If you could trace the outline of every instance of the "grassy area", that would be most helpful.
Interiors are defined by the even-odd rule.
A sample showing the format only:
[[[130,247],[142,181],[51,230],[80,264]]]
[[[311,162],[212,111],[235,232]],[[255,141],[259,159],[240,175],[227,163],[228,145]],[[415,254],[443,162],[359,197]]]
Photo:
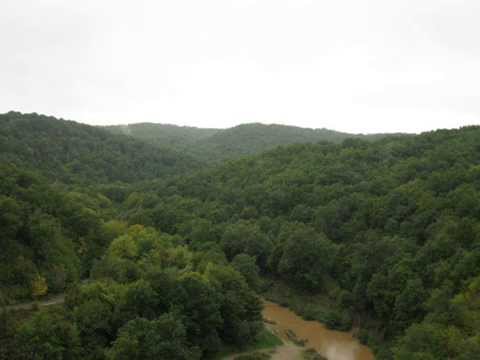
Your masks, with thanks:
[[[262,359],[263,355],[259,354],[255,354],[255,352],[263,350],[273,349],[283,344],[282,340],[273,334],[265,328],[258,334],[255,343],[241,349],[235,348],[225,348],[215,356],[212,360],[219,360],[234,354],[239,353],[246,353],[241,356],[259,356],[258,359]],[[251,354],[246,354],[247,353],[253,353]]]
[[[265,349],[274,348],[283,344],[282,340],[278,337],[265,328],[263,331],[258,334],[257,340],[255,344],[252,345],[254,346],[253,350],[261,350]]]

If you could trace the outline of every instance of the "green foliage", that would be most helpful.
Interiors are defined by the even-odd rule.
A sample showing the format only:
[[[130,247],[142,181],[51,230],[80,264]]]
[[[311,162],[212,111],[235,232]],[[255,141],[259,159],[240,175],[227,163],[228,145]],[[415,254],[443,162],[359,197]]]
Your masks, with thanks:
[[[259,275],[295,289],[296,295],[284,297],[308,318],[320,320],[332,327],[347,329],[355,320],[367,329],[362,332],[383,359],[472,359],[479,353],[480,223],[480,127],[435,131],[412,137],[389,137],[373,142],[349,138],[338,144],[316,143],[326,132],[275,126],[249,125],[223,131],[170,130],[179,137],[188,132],[182,144],[196,143],[190,154],[211,161],[252,154],[281,145],[303,142],[182,176],[164,177],[195,168],[197,163],[186,156],[143,143],[123,135],[113,135],[104,130],[36,115],[0,114],[0,246],[0,289],[6,303],[31,296],[34,283],[37,295],[60,292],[67,288],[66,314],[46,326],[48,318],[37,319],[16,330],[6,320],[0,329],[0,340],[8,345],[13,333],[21,331],[23,335],[15,338],[27,356],[33,351],[57,358],[67,357],[67,343],[77,350],[79,342],[82,359],[138,357],[196,358],[211,355],[226,345],[241,347],[254,342],[261,328],[261,304],[252,289],[266,289],[258,283]],[[140,127],[138,135],[156,143],[155,126]],[[57,335],[56,322],[70,335],[72,343]],[[90,275],[91,282],[73,286],[80,278]],[[151,338],[148,348],[138,346]],[[338,142],[343,135],[329,134]]]
[[[0,359],[4,360],[11,358],[13,354],[17,352],[17,344],[13,340],[16,335],[16,329],[15,322],[10,312],[3,309],[2,297],[0,297],[0,354]]]
[[[229,266],[221,266],[210,263],[204,268],[197,268],[196,261],[203,253],[194,254],[183,246],[176,245],[173,237],[139,225],[128,227],[126,234],[114,239],[92,273],[96,280],[76,287],[67,294],[66,305],[78,329],[85,357],[92,359],[107,351],[107,358],[118,359],[130,357],[136,358],[193,359],[216,353],[224,345],[243,346],[253,341],[261,328],[261,304],[240,273]]]
[[[335,245],[328,240],[325,236],[314,231],[314,229],[299,225],[298,228],[293,229],[291,233],[283,234],[286,238],[282,254],[279,261],[277,270],[279,274],[288,279],[296,286],[309,291],[316,291],[321,290],[324,276],[331,272],[336,254],[336,250]]]
[[[379,138],[382,136],[363,136],[343,133],[325,129],[312,129],[289,126],[277,125],[265,125],[257,123],[251,123],[237,126],[229,129],[218,131],[214,134],[208,137],[201,139],[191,147],[190,153],[198,158],[211,161],[217,161],[237,158],[243,156],[257,154],[274,148],[283,145],[306,143],[316,143],[322,141],[334,142],[338,143],[345,139],[356,137],[370,139]]]
[[[229,259],[233,259],[236,255],[244,253],[249,255],[255,258],[257,263],[261,268],[265,268],[269,252],[271,251],[272,243],[268,238],[255,223],[243,221],[227,226],[221,239],[224,251],[226,255]]]
[[[154,360],[158,359],[187,360],[199,359],[198,354],[194,354],[188,347],[186,333],[185,329],[181,321],[171,314],[166,313],[155,320],[147,320],[142,318],[138,318],[130,321],[119,330],[119,334],[114,342],[112,347],[107,353],[107,359],[116,360]]]
[[[255,345],[255,349],[259,350],[264,349],[268,349],[280,346],[283,344],[282,340],[267,329],[264,329],[257,335]]]
[[[234,257],[232,261],[232,267],[242,274],[250,287],[255,290],[260,290],[261,280],[259,274],[259,269],[256,263],[255,258],[246,254],[239,254]]]
[[[136,124],[109,126],[105,127],[107,131],[117,134],[123,134],[162,148],[171,148],[181,152],[188,152],[197,142],[208,138],[223,130],[217,129],[199,128],[184,126],[178,126],[166,124],[144,123],[136,123]]]
[[[149,192],[162,204],[155,225],[171,234],[191,234],[196,219],[201,218],[204,225],[199,242],[222,248],[230,262],[241,253],[255,258],[261,274],[268,273],[276,281],[281,278],[300,291],[307,291],[312,294],[322,292],[336,303],[332,311],[310,312],[312,316],[336,327],[344,327],[358,317],[369,327],[372,344],[382,351],[382,357],[391,357],[391,344],[398,343],[414,324],[442,324],[469,338],[464,348],[474,347],[475,337],[467,336],[478,323],[457,322],[459,305],[453,301],[480,272],[479,232],[480,228],[480,212],[477,204],[480,197],[480,171],[478,166],[480,134],[479,127],[468,127],[457,130],[442,130],[413,137],[389,137],[373,142],[347,140],[337,145],[324,143],[281,147],[258,156],[225,163],[221,166],[190,175],[144,186],[143,191]],[[142,210],[145,214],[160,209],[147,206]],[[470,310],[469,319],[477,319],[477,310]]]
[[[253,341],[256,335],[262,327],[261,305],[260,301],[249,287],[243,277],[236,271],[230,267],[221,266],[210,264],[205,271],[206,278],[211,282],[215,289],[222,294],[220,308],[221,315],[224,320],[223,325],[220,331],[220,337],[227,343],[241,347]]]
[[[48,290],[48,286],[46,281],[44,277],[40,276],[36,276],[32,281],[32,295],[34,298],[38,298],[47,294]]]
[[[82,193],[73,193],[47,183],[43,178],[34,173],[22,170],[12,165],[0,164],[0,176],[2,180],[0,187],[0,221],[2,229],[0,233],[0,242],[2,249],[0,256],[0,287],[11,300],[41,296],[47,293],[55,293],[63,291],[67,285],[77,280],[88,271],[94,259],[100,257],[109,236],[103,231],[102,218],[103,212],[102,205],[94,198]]]
[[[78,332],[76,326],[66,319],[63,313],[53,311],[42,311],[37,313],[30,319],[21,325],[16,335],[18,347],[15,351],[18,355],[18,359],[58,359],[71,360],[79,358],[80,350],[80,344]]]
[[[20,166],[39,171],[51,179],[65,182],[102,183],[117,181],[131,182],[180,173],[197,166],[197,162],[186,156],[169,149],[159,149],[142,142],[123,135],[112,134],[104,129],[36,114],[23,114],[15,112],[11,112],[4,114],[0,114],[0,161],[14,163]]]
[[[351,138],[357,139],[376,140],[386,136],[381,134],[371,135],[362,135],[350,134],[324,129],[313,129],[279,125],[266,125],[258,123],[245,124],[227,129],[211,129],[187,127],[182,127],[165,124],[141,123],[137,124],[112,126],[105,127],[109,131],[116,134],[124,134],[161,148],[171,148],[203,161],[214,162],[238,158],[242,156],[257,154],[284,145],[307,143],[315,143],[323,141],[338,143]]]

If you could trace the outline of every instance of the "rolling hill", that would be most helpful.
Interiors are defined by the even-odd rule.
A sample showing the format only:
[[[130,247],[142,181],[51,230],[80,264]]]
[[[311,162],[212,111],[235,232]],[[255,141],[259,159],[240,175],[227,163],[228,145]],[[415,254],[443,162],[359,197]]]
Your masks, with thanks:
[[[285,304],[307,319],[316,320],[336,330],[349,331],[358,325],[358,338],[372,348],[377,359],[475,359],[480,351],[480,127],[473,126],[452,130],[438,130],[414,136],[363,137],[320,130],[250,124],[224,130],[202,132],[174,128],[177,146],[183,140],[184,154],[163,147],[163,142],[154,144],[156,124],[150,129],[151,143],[103,129],[33,114],[8,113],[0,116],[0,242],[4,250],[0,258],[0,305],[20,299],[38,298],[67,289],[65,315],[36,315],[22,327],[9,326],[0,315],[0,357],[16,359],[37,350],[35,343],[48,325],[61,323],[73,333],[59,341],[63,344],[74,338],[80,355],[69,358],[91,358],[107,353],[112,360],[130,354],[131,346],[162,331],[173,350],[168,359],[183,348],[183,359],[207,358],[225,346],[252,344],[261,329],[260,304],[253,291],[276,303]],[[158,359],[156,345],[143,346],[134,352],[142,359],[145,351]],[[201,166],[186,153],[211,162],[233,159],[214,166]],[[45,339],[54,338],[59,331],[50,330]],[[64,186],[53,180],[69,181],[75,186]],[[174,328],[183,336],[169,339]],[[77,281],[88,276],[92,282],[82,284]],[[99,317],[107,327],[98,329]],[[48,347],[44,358],[53,358]]]
[[[122,125],[106,126],[105,129],[113,133],[127,135],[146,142],[156,146],[167,147],[181,151],[185,151],[186,150],[197,142],[208,138],[222,130],[218,129],[200,128],[165,124],[145,123],[135,123],[137,124]]]
[[[148,123],[141,124],[123,125],[105,127],[109,131],[116,133],[121,133],[157,146],[168,146],[203,161],[216,162],[260,153],[274,148],[278,146],[294,144],[326,142],[339,143],[346,139],[355,138],[370,140],[379,140],[388,134],[377,134],[371,135],[351,134],[325,129],[313,129],[273,124],[269,125],[257,123],[244,124],[227,129],[207,129]],[[388,136],[397,136],[400,134],[391,134]]]
[[[125,135],[113,134],[104,129],[36,114],[22,114],[15,111],[0,115],[0,161],[17,164],[23,168],[33,169],[45,175],[51,179],[67,182],[92,182],[101,183],[119,181],[130,182],[178,174],[198,166],[197,162],[190,157],[167,148],[159,148]]]
[[[280,147],[262,154],[228,162],[218,167],[152,185],[149,191],[141,195],[152,205],[141,208],[130,204],[132,218],[143,219],[166,232],[186,238],[190,247],[201,249],[221,248],[231,262],[238,256],[251,256],[263,274],[267,274],[271,286],[263,295],[279,303],[285,303],[308,319],[315,319],[337,329],[350,330],[354,321],[362,326],[360,338],[371,346],[379,359],[470,359],[480,352],[480,127],[474,126],[453,130],[439,130],[412,137],[387,138],[373,142],[351,139],[339,144],[299,144]]]

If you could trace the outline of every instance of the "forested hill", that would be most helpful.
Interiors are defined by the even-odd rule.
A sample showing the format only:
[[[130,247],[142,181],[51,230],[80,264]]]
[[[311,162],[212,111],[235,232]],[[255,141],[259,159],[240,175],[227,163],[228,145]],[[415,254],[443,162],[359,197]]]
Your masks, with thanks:
[[[278,148],[266,154],[227,163],[219,168],[167,182],[164,186],[153,184],[149,193],[143,188],[132,195],[124,205],[131,218],[186,238],[192,248],[202,249],[220,247],[229,260],[246,255],[253,257],[261,271],[295,288],[301,293],[327,295],[337,308],[325,313],[310,300],[299,308],[307,318],[315,318],[332,326],[349,329],[355,316],[364,330],[360,336],[377,350],[378,359],[473,359],[480,351],[480,127],[468,127],[457,130],[441,130],[409,138],[389,138],[371,143],[355,139],[347,140],[340,144],[297,145]]]
[[[223,254],[214,251],[194,252],[187,248],[183,238],[169,235],[141,225],[131,225],[116,218],[116,209],[110,200],[90,187],[67,191],[57,184],[52,184],[33,172],[22,170],[12,165],[0,164],[0,314],[0,359],[18,360],[33,359],[109,360],[126,359],[154,359],[189,360],[212,359],[220,350],[241,348],[255,342],[258,336],[265,333],[261,320],[261,302],[239,271],[228,263]],[[39,300],[50,294],[64,293],[65,304],[35,311],[18,311],[4,305],[23,299]]]
[[[26,299],[48,293],[63,292],[66,285],[73,283],[89,272],[94,258],[98,258],[113,237],[108,234],[108,223],[104,223],[104,215],[111,213],[109,199],[97,193],[89,195],[75,191],[65,192],[59,189],[34,172],[22,170],[15,166],[0,163],[0,242],[1,246],[0,259],[0,306],[5,300]]]
[[[0,276],[0,304],[66,291],[66,307],[48,312],[40,311],[28,319],[14,319],[5,312],[0,312],[0,359],[46,358],[83,359],[163,358],[184,360],[210,358],[225,348],[240,348],[254,342],[262,332],[261,305],[254,291],[292,308],[306,318],[318,320],[330,327],[346,330],[359,326],[359,337],[373,349],[378,360],[477,359],[480,352],[480,127],[433,131],[416,136],[385,137],[372,142],[361,138],[346,138],[341,143],[323,142],[290,145],[289,140],[300,142],[302,136],[278,135],[275,149],[205,168],[198,168],[194,160],[124,135],[112,134],[103,129],[33,114],[8,113],[0,116]],[[238,154],[234,144],[244,143],[243,155],[273,146],[268,135],[262,135],[267,126],[255,124],[227,130],[196,140],[196,144],[208,144],[203,154],[228,153],[227,144]],[[230,141],[216,138],[234,132]],[[74,182],[67,187],[53,179]],[[258,129],[256,137],[248,134],[252,127]],[[91,280],[82,284],[77,280],[87,277]],[[216,160],[230,157],[216,154]]]
[[[282,145],[309,143],[315,143],[323,141],[338,143],[348,138],[363,137],[370,139],[376,138],[376,136],[372,137],[343,133],[325,129],[311,129],[280,125],[267,125],[256,123],[238,126],[218,132],[211,136],[198,141],[191,150],[192,155],[205,160],[219,161],[227,159],[232,159],[248,155],[258,154],[276,147]]]
[[[266,125],[258,123],[240,125],[227,129],[207,129],[157,124],[136,124],[121,126],[108,126],[107,130],[117,133],[122,133],[157,146],[169,146],[201,160],[211,162],[219,162],[223,160],[236,158],[248,155],[258,154],[281,145],[285,145],[301,143],[317,143],[323,141],[339,143],[348,138],[359,138],[367,140],[375,140],[385,137],[385,134],[365,135],[351,134],[325,129],[313,129],[279,125]],[[397,136],[400,134],[391,134]]]
[[[104,128],[113,133],[128,135],[132,137],[160,147],[167,147],[181,151],[186,151],[198,141],[207,138],[222,130],[218,129],[200,128],[165,124],[145,123],[135,123],[137,124],[121,125],[107,126]]]
[[[167,148],[158,148],[127,136],[112,134],[104,129],[36,114],[22,114],[15,111],[0,115],[0,161],[14,163],[22,167],[40,171],[51,179],[59,180],[67,182],[92,182],[101,183],[117,181],[129,182],[148,179],[181,173],[199,165],[193,159]]]

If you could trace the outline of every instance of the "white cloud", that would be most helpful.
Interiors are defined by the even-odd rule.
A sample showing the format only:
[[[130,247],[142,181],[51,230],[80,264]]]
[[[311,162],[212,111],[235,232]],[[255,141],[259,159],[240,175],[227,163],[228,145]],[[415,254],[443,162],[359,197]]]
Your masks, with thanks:
[[[209,127],[225,127],[249,121],[273,122],[312,127],[325,127],[354,132],[416,131],[478,123],[480,112],[480,49],[477,39],[480,29],[480,2],[473,0],[369,0],[310,1],[306,0],[231,0],[125,1],[4,0],[0,5],[0,112],[12,110],[44,113],[94,124],[154,121]]]

